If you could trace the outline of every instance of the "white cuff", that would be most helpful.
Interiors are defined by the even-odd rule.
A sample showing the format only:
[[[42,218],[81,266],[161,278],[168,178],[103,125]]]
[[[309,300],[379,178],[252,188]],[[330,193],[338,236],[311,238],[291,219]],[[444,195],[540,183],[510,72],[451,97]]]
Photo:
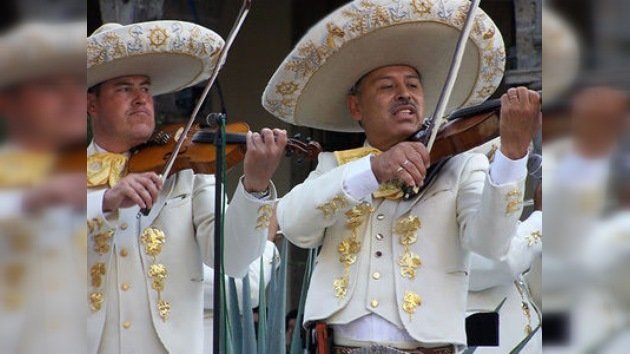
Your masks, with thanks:
[[[371,168],[371,154],[360,159],[351,162],[347,164],[344,173],[342,184],[344,192],[356,200],[361,200],[369,196],[373,192],[378,189],[379,184]]]
[[[17,217],[23,215],[23,206],[24,194],[25,194],[23,190],[2,190],[0,193],[0,217],[1,219]]]
[[[527,174],[527,169],[528,153],[523,158],[515,160],[510,159],[503,155],[499,148],[497,150],[493,162],[490,166],[489,174],[491,179],[494,184],[499,185],[510,183],[517,182],[525,178]]]

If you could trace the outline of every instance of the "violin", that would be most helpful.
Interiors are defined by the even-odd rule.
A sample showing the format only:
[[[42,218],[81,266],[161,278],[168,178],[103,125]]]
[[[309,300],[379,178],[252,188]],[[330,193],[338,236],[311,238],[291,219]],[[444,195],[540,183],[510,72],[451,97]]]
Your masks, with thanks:
[[[170,171],[169,176],[182,170],[191,169],[196,173],[207,174],[213,174],[216,169],[216,153],[215,138],[218,131],[196,124],[192,126],[186,137],[183,136],[184,124],[176,123],[165,125],[155,132],[148,142],[132,149],[127,169],[129,173],[138,173],[152,171],[160,174],[170,157],[178,141],[183,138],[185,139]],[[227,168],[230,168],[242,161],[245,155],[246,135],[250,128],[245,122],[234,122],[226,125],[226,147],[225,151]],[[288,156],[297,156],[301,159],[315,160],[322,149],[320,144],[315,141],[308,141],[304,142],[297,138],[289,138],[285,150]]]
[[[500,116],[501,100],[497,98],[486,101],[478,105],[457,110],[448,116],[447,121],[438,131],[433,147],[430,152],[431,164],[427,171],[423,186],[418,188],[405,187],[403,197],[404,201],[415,197],[433,181],[442,167],[453,156],[468,151],[489,141],[499,136],[500,132]],[[413,134],[406,140],[425,142],[429,133],[426,123],[420,130]],[[539,91],[539,95],[543,94]]]

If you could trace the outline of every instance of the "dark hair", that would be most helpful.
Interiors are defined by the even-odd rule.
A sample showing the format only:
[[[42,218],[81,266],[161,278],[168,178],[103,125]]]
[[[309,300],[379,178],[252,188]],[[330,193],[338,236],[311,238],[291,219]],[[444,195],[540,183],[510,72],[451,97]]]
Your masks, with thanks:
[[[97,96],[100,94],[101,84],[101,83],[94,85],[89,88],[88,88],[87,92],[91,94],[93,94]]]

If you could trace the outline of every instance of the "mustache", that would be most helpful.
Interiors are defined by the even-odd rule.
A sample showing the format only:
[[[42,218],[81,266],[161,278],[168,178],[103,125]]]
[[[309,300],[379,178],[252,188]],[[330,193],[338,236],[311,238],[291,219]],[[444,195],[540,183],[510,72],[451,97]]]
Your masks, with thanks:
[[[412,106],[417,113],[418,111],[418,104],[413,101],[412,99],[408,98],[404,99],[399,100],[390,107],[389,112],[393,113],[399,108],[403,106]]]

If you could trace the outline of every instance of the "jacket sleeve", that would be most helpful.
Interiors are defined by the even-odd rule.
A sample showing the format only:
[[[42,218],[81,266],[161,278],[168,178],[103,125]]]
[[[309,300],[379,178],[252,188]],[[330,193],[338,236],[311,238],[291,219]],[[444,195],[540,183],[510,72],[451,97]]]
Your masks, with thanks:
[[[529,217],[518,225],[516,235],[512,238],[507,256],[501,261],[493,261],[476,254],[471,254],[470,290],[474,291],[478,291],[509,283],[514,280],[521,274],[530,269],[535,258],[539,256],[542,252],[542,212],[538,211],[534,211]]]
[[[494,260],[501,260],[508,255],[511,239],[515,235],[519,217],[521,215],[523,202],[524,178],[518,181],[499,185],[495,184],[488,175],[488,162],[486,157],[480,154],[470,154],[462,172],[457,198],[457,219],[463,244],[466,249]]]
[[[274,243],[270,241],[266,241],[264,251],[261,257],[255,260],[249,265],[248,274],[250,282],[250,294],[252,306],[257,307],[259,303],[260,264],[262,259],[264,276],[264,286],[267,287],[270,281],[273,259],[278,253],[277,249]],[[208,266],[204,266],[204,308],[209,309],[213,309],[214,279],[214,272],[212,268]],[[235,280],[239,303],[239,307],[242,311],[243,304],[242,293],[242,277]],[[226,282],[228,281],[228,277],[226,277]]]
[[[230,204],[226,208],[224,223],[224,266],[225,274],[237,278],[242,278],[247,272],[250,263],[263,254],[269,224],[274,204],[277,197],[275,186],[271,183],[269,197],[262,199],[258,199],[248,193],[244,189],[241,179]],[[214,266],[214,190],[214,176],[196,175],[194,183],[193,196],[193,219],[197,236],[205,263],[210,266]]]
[[[355,199],[346,192],[343,187],[344,174],[349,164],[338,166],[332,153],[322,153],[319,157],[319,162],[317,167],[302,184],[296,186],[279,201],[277,208],[278,223],[285,236],[295,245],[302,248],[315,248],[322,244],[326,228],[334,224],[340,218],[345,218],[344,213],[361,202]]]

